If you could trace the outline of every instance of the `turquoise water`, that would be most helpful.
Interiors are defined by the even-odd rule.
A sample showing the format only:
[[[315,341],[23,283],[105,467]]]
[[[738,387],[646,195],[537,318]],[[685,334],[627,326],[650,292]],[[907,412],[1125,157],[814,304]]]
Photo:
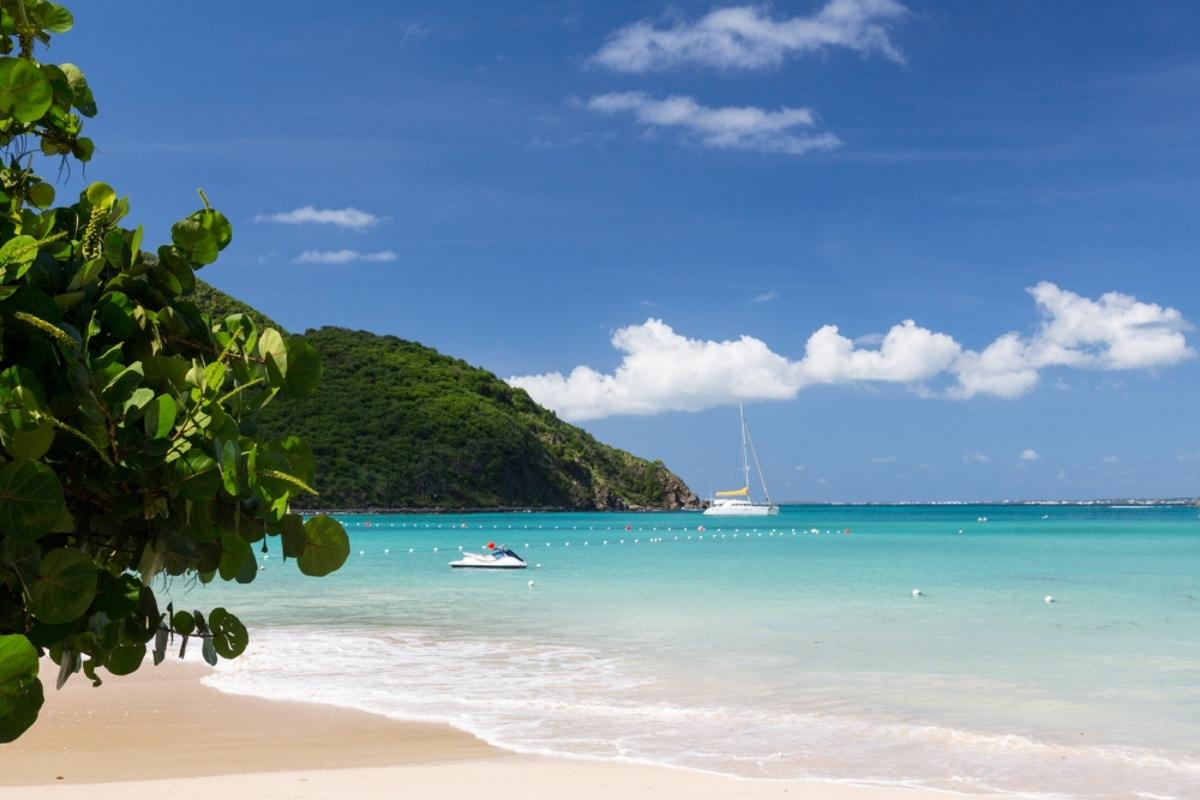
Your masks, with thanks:
[[[345,516],[353,551],[343,570],[324,579],[306,579],[272,552],[253,587],[175,589],[177,606],[230,605],[252,628],[252,647],[209,679],[222,690],[340,704],[404,718],[443,720],[514,750],[644,760],[766,779],[808,778],[1071,797],[1199,798],[1200,785],[1200,517],[1190,508],[930,506],[794,507],[763,521],[703,517],[697,513],[488,514],[449,516]],[[502,573],[449,569],[459,547],[475,551],[490,539],[516,548],[532,568]]]

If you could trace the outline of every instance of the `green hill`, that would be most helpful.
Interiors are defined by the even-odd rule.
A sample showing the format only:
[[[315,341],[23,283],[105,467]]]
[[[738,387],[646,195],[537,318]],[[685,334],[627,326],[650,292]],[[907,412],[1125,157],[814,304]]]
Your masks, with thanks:
[[[511,387],[491,373],[421,345],[394,337],[329,327],[302,334],[321,354],[325,372],[317,392],[308,398],[271,404],[259,417],[259,427],[270,436],[298,431],[312,447],[319,463],[316,486],[321,496],[307,499],[308,504],[325,508],[478,508],[555,507],[579,509],[675,508],[699,502],[686,485],[660,462],[652,462],[608,446],[533,402],[525,391]],[[213,287],[201,284],[192,299],[210,313],[227,314],[239,311],[265,317]]]

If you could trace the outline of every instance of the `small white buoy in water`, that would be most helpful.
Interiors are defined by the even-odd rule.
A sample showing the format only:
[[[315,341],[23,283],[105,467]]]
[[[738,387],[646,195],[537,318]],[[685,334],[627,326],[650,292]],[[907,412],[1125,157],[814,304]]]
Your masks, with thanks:
[[[911,595],[912,593],[912,597],[917,598],[921,596],[923,596],[923,592],[921,590],[917,589],[913,589]]]
[[[1055,598],[1051,595],[1047,595],[1044,599],[1044,603],[1049,604],[1051,604],[1055,602]]]
[[[362,556],[366,553],[365,552],[364,550],[360,550],[358,554],[361,556]]]
[[[389,554],[390,552],[390,548],[385,548],[384,552],[385,554]]]
[[[434,547],[433,550],[434,553],[437,553],[439,549],[438,547]]]
[[[411,554],[415,551],[414,550],[413,548],[409,548],[408,552]]]
[[[540,563],[536,563],[535,566],[535,568],[541,568],[542,565]]]
[[[534,580],[529,580],[528,582],[528,586],[529,588],[533,588],[535,584]]]

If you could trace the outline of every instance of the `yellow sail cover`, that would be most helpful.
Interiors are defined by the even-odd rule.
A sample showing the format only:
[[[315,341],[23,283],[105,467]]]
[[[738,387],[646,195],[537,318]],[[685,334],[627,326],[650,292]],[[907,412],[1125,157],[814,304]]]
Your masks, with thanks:
[[[750,487],[746,486],[738,490],[720,491],[716,492],[716,496],[728,497],[729,496],[748,496]]]

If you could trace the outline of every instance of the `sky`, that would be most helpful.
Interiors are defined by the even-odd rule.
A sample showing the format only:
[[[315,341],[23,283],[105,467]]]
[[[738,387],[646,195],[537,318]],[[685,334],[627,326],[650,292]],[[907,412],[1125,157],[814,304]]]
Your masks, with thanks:
[[[495,372],[606,442],[667,463],[700,494],[737,485],[739,401],[745,406],[773,499],[823,501],[1200,496],[1197,335],[1200,172],[1200,8],[1191,2],[936,2],[932,0],[796,0],[751,6],[717,2],[210,2],[199,6],[131,1],[75,4],[76,29],[57,39],[44,60],[76,62],[88,76],[101,113],[85,126],[99,147],[92,163],[60,178],[60,195],[101,179],[132,198],[131,220],[145,224],[149,243],[167,240],[170,223],[198,207],[197,186],[234,222],[234,243],[200,275],[296,331],[333,324],[416,340]]]

